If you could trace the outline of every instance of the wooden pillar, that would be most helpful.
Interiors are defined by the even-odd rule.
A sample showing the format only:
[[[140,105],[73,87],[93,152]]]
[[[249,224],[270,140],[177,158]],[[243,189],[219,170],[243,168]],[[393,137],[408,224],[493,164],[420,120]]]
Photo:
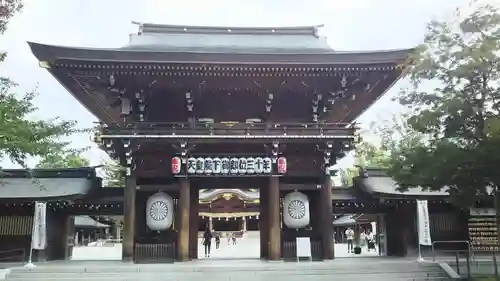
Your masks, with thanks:
[[[199,207],[198,209],[199,201],[199,190],[196,188],[190,188],[190,203],[191,201],[190,208],[190,225],[189,232],[190,230],[189,253],[189,259],[198,259],[198,237],[199,215]]]
[[[190,225],[189,221],[190,221],[190,186],[189,180],[185,179],[180,179],[180,186],[179,211],[179,222],[178,251],[178,259],[181,261],[185,261],[189,260],[189,255]]]
[[[136,208],[135,204],[136,194],[136,180],[135,176],[127,176],[125,180],[124,200],[123,213],[124,211],[123,226],[124,233],[123,235],[122,258],[123,261],[133,261],[134,257],[135,228],[135,218]]]
[[[332,192],[331,190],[332,184],[330,176],[327,176],[325,182],[322,186],[320,190],[321,218],[321,227],[322,247],[323,259],[333,259],[334,257],[333,229],[333,217],[332,196]]]
[[[269,253],[268,260],[281,260],[281,224],[280,213],[279,178],[277,177],[271,177],[268,189],[268,210],[269,242]]]
[[[259,205],[260,213],[258,220],[259,229],[260,233],[260,257],[267,260],[268,256],[269,243],[268,239],[269,235],[268,224],[268,197],[268,192],[267,187],[264,187],[259,190],[260,201]]]
[[[75,233],[75,220],[74,216],[71,216],[67,215],[65,223],[65,227],[64,230],[65,234],[64,237],[66,238],[63,243],[64,255],[64,259],[67,260],[71,260],[72,255],[74,246],[75,246],[75,239],[74,241]]]

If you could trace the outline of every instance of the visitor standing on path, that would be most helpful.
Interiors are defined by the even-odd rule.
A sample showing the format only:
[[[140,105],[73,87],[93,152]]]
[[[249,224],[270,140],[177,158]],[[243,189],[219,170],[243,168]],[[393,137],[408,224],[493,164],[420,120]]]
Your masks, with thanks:
[[[203,242],[205,254],[205,257],[210,257],[211,246],[211,242],[212,236],[211,232],[209,228],[206,228],[204,233],[203,236]]]
[[[348,228],[345,232],[346,237],[348,246],[348,253],[353,253],[354,251],[353,243],[354,237],[354,230],[352,228]]]
[[[372,231],[368,231],[367,235],[367,239],[368,243],[367,242],[368,247],[368,251],[374,250],[375,251],[376,251],[375,244],[375,236],[373,232]]]

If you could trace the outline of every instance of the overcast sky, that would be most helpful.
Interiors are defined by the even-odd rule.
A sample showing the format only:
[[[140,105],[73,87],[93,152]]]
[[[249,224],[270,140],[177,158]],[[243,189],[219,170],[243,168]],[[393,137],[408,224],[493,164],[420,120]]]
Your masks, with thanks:
[[[10,52],[6,62],[0,69],[1,76],[8,76],[18,82],[23,90],[30,90],[37,86],[40,94],[35,103],[40,109],[36,117],[41,118],[50,118],[59,116],[63,119],[77,120],[80,127],[91,127],[96,119],[44,70],[38,67],[38,63],[31,53],[26,43],[28,41],[59,45],[94,47],[120,47],[127,43],[129,33],[134,32],[136,28],[130,21],[170,24],[192,25],[255,26],[280,26],[325,24],[320,33],[328,38],[329,44],[336,50],[372,50],[406,48],[413,47],[422,42],[425,31],[426,23],[434,17],[449,17],[456,7],[463,5],[467,0],[284,0],[184,0],[180,1],[168,0],[27,0],[23,13],[14,17],[5,36],[0,38],[0,50]],[[393,111],[390,99],[405,82],[400,82],[383,98],[359,119],[364,125],[378,118],[388,118]],[[94,146],[86,156],[95,164],[99,164],[105,155],[96,148],[87,136],[76,136],[71,138],[75,147]],[[4,161],[0,166],[8,167],[12,165]]]

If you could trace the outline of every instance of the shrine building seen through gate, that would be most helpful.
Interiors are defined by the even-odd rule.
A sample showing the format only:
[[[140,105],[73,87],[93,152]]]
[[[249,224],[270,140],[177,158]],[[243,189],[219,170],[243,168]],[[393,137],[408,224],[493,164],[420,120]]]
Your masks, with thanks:
[[[334,255],[334,215],[345,215],[354,210],[337,208],[340,200],[346,204],[361,199],[353,195],[339,195],[334,191],[329,168],[352,149],[357,129],[352,122],[400,78],[411,49],[387,51],[338,52],[327,45],[326,39],[318,35],[318,26],[263,28],[180,26],[139,23],[137,33],[131,35],[127,46],[114,49],[65,47],[33,43],[29,44],[40,65],[53,75],[69,92],[101,121],[100,131],[95,137],[105,151],[126,168],[125,184],[117,204],[123,213],[122,259],[139,262],[156,261],[185,261],[198,258],[200,232],[206,228],[219,232],[230,232],[241,235],[250,230],[260,230],[260,258],[271,260],[296,258],[296,237],[308,237],[313,259],[332,259]],[[92,199],[90,194],[80,199],[83,204],[94,200],[99,207],[114,205],[103,196]],[[66,209],[56,209],[62,215],[71,213]]]

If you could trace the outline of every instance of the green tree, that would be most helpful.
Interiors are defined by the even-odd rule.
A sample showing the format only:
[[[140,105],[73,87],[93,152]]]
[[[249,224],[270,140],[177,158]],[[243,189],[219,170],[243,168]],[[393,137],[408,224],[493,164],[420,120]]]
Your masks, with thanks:
[[[38,110],[33,101],[36,96],[36,92],[31,92],[23,94],[17,92],[17,84],[8,78],[4,77],[0,77],[0,159],[9,158],[13,162],[26,168],[26,160],[31,157],[48,155],[53,151],[63,151],[68,144],[59,138],[81,131],[75,128],[76,122],[72,121],[62,121],[57,118],[49,120],[34,120],[28,117]],[[22,1],[18,0],[6,0],[0,2],[0,36],[6,31],[9,20],[18,12],[22,9]],[[4,61],[6,57],[6,53],[0,53],[0,63]]]
[[[416,131],[409,126],[406,121],[409,117],[405,114],[398,115],[394,115],[391,119],[374,122],[370,125],[369,133],[376,136],[379,140],[376,142],[371,142],[363,140],[356,145],[355,151],[356,165],[364,167],[381,168],[389,168],[392,164],[392,158],[398,157],[400,150],[405,150],[423,143],[424,139],[424,135]]]
[[[104,179],[107,180],[107,186],[114,187],[124,187],[125,183],[125,168],[117,163],[117,162],[112,160],[108,160],[103,167],[104,169]]]
[[[402,190],[418,186],[425,189],[438,190],[446,186],[460,205],[470,205],[477,199],[476,194],[486,194],[488,185],[496,189],[500,184],[500,175],[497,168],[500,162],[500,14],[498,9],[490,5],[482,5],[476,1],[471,1],[476,10],[464,16],[459,10],[452,21],[432,21],[428,26],[428,31],[423,45],[419,47],[412,59],[408,76],[412,86],[402,91],[399,97],[401,104],[409,106],[412,112],[407,124],[414,130],[427,138],[422,141],[397,147],[391,159],[390,175],[398,182]]]
[[[90,166],[90,161],[81,154],[88,149],[66,149],[61,151],[53,151],[46,155],[44,155],[36,166],[36,168],[52,169],[59,168],[73,168],[86,167]]]
[[[23,4],[21,0],[7,0],[0,2],[0,34],[2,34],[6,31],[8,22],[17,12],[21,11]]]
[[[377,145],[373,143],[364,141],[357,144],[355,150],[355,159],[356,165],[363,167],[381,168],[385,168],[389,167],[390,161],[390,150],[384,149],[381,145]]]

